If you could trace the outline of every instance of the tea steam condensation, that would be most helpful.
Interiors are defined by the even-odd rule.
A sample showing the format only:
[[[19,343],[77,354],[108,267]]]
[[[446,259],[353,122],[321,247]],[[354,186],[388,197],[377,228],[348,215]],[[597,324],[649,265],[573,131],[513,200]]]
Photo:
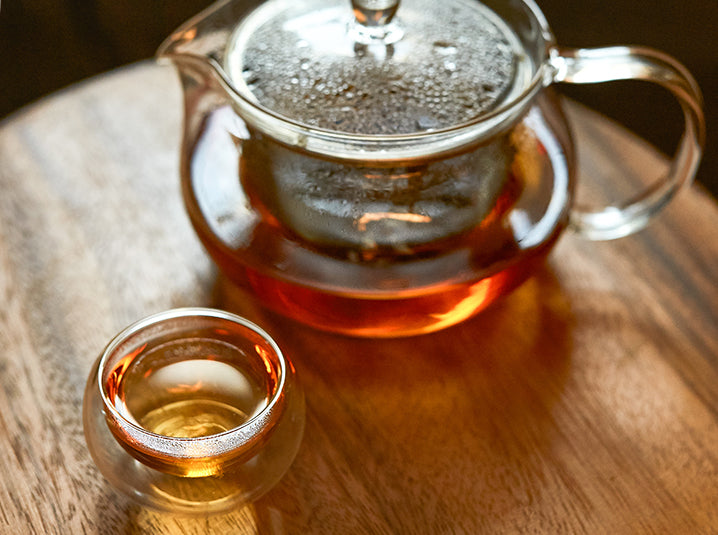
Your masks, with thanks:
[[[443,129],[465,123],[493,109],[523,87],[531,67],[515,36],[493,12],[476,1],[436,2],[428,0],[404,0],[398,13],[396,24],[406,22],[409,27],[400,40],[391,44],[364,44],[356,41],[351,30],[351,12],[345,3],[328,7],[326,2],[315,0],[309,4],[309,15],[302,8],[301,15],[290,7],[275,14],[270,4],[271,17],[261,9],[238,29],[227,63],[229,74],[243,95],[274,112],[306,125],[334,131],[374,135],[404,134]]]

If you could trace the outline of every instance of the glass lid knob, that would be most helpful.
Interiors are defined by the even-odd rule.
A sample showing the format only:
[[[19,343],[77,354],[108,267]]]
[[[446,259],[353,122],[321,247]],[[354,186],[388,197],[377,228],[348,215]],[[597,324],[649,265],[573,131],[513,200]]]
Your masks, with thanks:
[[[394,17],[399,7],[399,0],[351,0],[352,8],[355,20],[350,26],[350,31],[358,43],[364,44],[381,43],[387,45],[393,44],[403,36],[403,31],[400,26],[393,22]]]

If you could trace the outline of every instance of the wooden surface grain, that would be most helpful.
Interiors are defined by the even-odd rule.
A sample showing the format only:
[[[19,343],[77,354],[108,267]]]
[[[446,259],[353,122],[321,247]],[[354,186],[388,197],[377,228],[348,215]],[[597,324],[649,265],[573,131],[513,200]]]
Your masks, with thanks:
[[[7,119],[0,130],[0,533],[315,533],[319,534],[446,533],[718,533],[718,210],[715,201],[697,189],[683,192],[645,232],[616,242],[590,243],[566,233],[544,269],[512,295],[472,321],[436,334],[401,340],[357,340],[313,331],[255,308],[217,274],[191,229],[181,203],[177,173],[181,103],[177,79],[171,69],[143,63],[93,80],[45,100]],[[125,325],[149,313],[184,305],[219,306],[239,311],[262,323],[295,362],[307,395],[307,425],[302,447],[289,473],[274,490],[254,505],[217,518],[182,518],[148,511],[126,502],[110,488],[93,465],[84,443],[80,411],[83,389],[90,366],[106,342]],[[631,136],[584,108],[569,107],[580,150],[580,182],[601,195],[622,185],[646,182],[666,168],[662,158]]]

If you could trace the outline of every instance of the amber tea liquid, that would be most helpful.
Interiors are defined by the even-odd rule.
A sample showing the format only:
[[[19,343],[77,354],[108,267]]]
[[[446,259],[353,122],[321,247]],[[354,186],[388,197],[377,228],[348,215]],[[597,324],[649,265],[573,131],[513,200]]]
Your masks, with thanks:
[[[274,151],[294,150],[301,161],[301,151],[280,147],[248,131],[231,109],[221,108],[209,113],[195,137],[191,157],[183,163],[184,194],[189,215],[205,247],[229,279],[252,294],[264,306],[318,328],[353,335],[377,337],[402,336],[430,332],[459,322],[482,310],[525,280],[543,260],[566,223],[571,188],[569,167],[573,164],[562,148],[570,145],[561,129],[549,124],[550,114],[559,114],[548,96],[500,143],[510,145],[500,162],[504,175],[487,194],[490,198],[486,211],[477,203],[462,205],[460,196],[438,195],[436,220],[440,227],[447,221],[440,211],[456,203],[459,216],[449,224],[454,231],[422,241],[412,229],[411,204],[425,202],[411,187],[387,193],[400,195],[404,216],[396,219],[383,208],[387,191],[370,192],[357,204],[338,187],[335,199],[314,197],[310,186],[304,196],[281,198],[287,187],[272,196],[277,170],[271,163],[286,160],[264,157]],[[377,211],[366,210],[367,217],[346,211],[347,219],[336,218],[346,206],[381,206]],[[362,216],[367,223],[365,229],[380,229],[362,243]],[[306,172],[291,166],[280,170],[289,185],[292,171]],[[471,151],[487,150],[481,145],[458,157],[471,159]],[[331,204],[333,209],[322,212],[323,203]],[[237,144],[242,144],[242,155],[237,157]],[[316,165],[317,157],[312,155],[309,166]],[[471,165],[462,171],[471,175]],[[418,226],[428,220],[417,218]],[[410,236],[406,241],[395,237]]]
[[[150,432],[167,437],[196,438],[220,434],[234,429],[244,424],[264,409],[273,395],[274,381],[259,357],[247,358],[246,351],[256,351],[250,345],[245,350],[220,340],[191,336],[139,348],[129,353],[120,360],[108,376],[105,386],[108,398],[115,408],[125,419]],[[207,475],[215,470],[221,472],[222,459],[218,459],[218,466],[209,466],[205,459],[197,463],[196,469],[187,461],[180,471],[184,475],[195,477]],[[145,459],[144,463],[162,469],[167,459]]]

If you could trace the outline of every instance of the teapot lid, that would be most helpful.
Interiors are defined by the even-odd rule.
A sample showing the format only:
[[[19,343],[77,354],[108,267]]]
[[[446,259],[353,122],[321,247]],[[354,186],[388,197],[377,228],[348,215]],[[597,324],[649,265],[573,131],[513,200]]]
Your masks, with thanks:
[[[232,84],[244,98],[274,114],[311,128],[352,134],[379,135],[410,134],[442,130],[475,121],[517,97],[530,82],[534,69],[518,38],[500,16],[484,4],[474,0],[402,0],[358,0],[301,0],[269,0],[253,11],[234,29],[225,57],[225,69]]]

